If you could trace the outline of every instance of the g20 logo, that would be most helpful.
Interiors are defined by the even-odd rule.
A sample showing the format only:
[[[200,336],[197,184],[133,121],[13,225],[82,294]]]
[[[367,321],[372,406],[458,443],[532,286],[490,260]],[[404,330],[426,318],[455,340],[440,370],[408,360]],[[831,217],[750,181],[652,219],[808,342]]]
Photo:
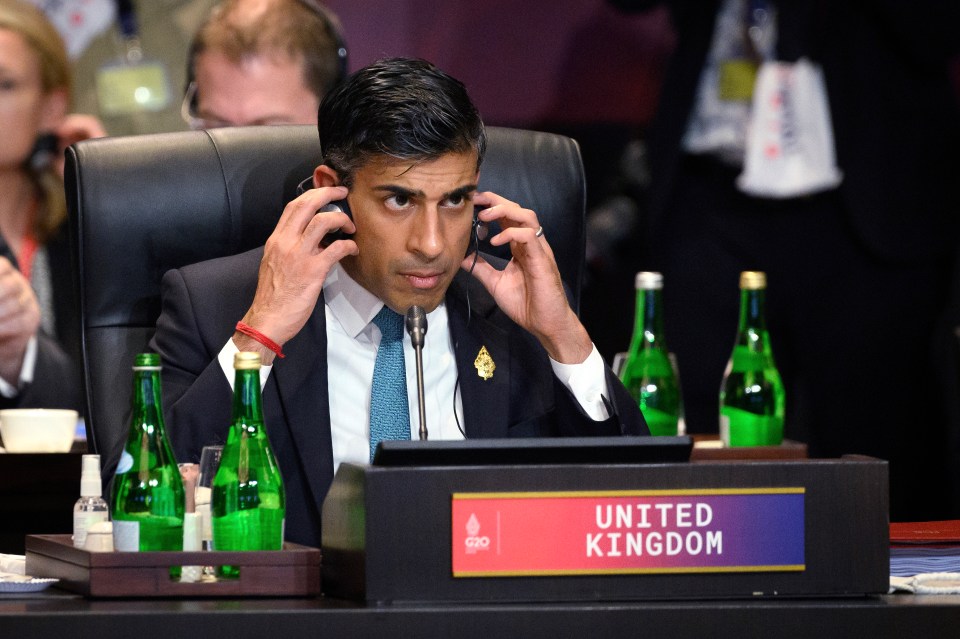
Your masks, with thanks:
[[[490,538],[487,536],[481,536],[478,534],[480,530],[480,524],[475,514],[472,513],[466,525],[467,536],[464,541],[466,552],[468,554],[475,554],[481,550],[488,550],[490,546]]]

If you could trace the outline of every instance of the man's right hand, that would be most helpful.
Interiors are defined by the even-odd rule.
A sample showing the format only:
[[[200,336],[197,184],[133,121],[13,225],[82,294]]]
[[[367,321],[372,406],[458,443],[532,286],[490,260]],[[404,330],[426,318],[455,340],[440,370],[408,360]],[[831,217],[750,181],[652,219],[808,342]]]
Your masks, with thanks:
[[[267,241],[259,270],[257,288],[253,302],[241,321],[282,346],[301,330],[314,310],[326,277],[333,265],[345,256],[358,254],[358,247],[352,239],[337,240],[324,247],[319,244],[327,233],[340,228],[349,234],[356,231],[353,221],[346,214],[339,212],[316,213],[319,209],[332,201],[346,198],[348,191],[344,186],[310,189],[286,205],[275,229]],[[260,352],[264,366],[272,364],[275,354],[249,336],[236,331],[233,340],[238,349]]]

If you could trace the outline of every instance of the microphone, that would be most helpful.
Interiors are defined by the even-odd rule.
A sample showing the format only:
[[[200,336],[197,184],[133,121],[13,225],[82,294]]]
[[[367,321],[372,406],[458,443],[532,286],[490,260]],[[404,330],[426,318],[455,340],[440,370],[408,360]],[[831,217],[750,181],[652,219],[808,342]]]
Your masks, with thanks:
[[[418,402],[419,408],[419,438],[422,442],[428,439],[428,435],[425,417],[425,403],[423,373],[422,349],[427,328],[427,319],[423,308],[417,305],[413,305],[407,310],[405,318],[405,325],[415,351]]]

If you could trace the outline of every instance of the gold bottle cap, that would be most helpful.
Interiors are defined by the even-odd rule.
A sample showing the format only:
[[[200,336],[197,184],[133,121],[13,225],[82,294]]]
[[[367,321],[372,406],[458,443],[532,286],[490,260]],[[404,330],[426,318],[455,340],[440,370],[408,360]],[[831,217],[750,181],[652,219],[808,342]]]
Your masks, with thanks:
[[[635,277],[635,288],[638,290],[659,290],[663,288],[663,277],[661,273],[657,272],[638,272]]]
[[[261,366],[261,357],[259,353],[253,352],[236,352],[234,359],[234,366],[235,370],[259,370]]]
[[[765,272],[759,271],[743,271],[740,276],[740,288],[744,290],[756,290],[765,289],[767,285]]]

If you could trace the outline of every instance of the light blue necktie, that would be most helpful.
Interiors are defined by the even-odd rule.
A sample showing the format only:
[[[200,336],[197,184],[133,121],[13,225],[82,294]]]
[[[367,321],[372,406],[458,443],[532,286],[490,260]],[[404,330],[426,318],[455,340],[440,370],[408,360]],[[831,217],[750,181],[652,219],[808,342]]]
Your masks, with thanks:
[[[382,440],[410,440],[410,423],[406,383],[403,342],[403,316],[384,306],[373,320],[381,332],[382,336],[375,361],[371,397],[370,422],[370,457],[372,462],[377,443]]]

